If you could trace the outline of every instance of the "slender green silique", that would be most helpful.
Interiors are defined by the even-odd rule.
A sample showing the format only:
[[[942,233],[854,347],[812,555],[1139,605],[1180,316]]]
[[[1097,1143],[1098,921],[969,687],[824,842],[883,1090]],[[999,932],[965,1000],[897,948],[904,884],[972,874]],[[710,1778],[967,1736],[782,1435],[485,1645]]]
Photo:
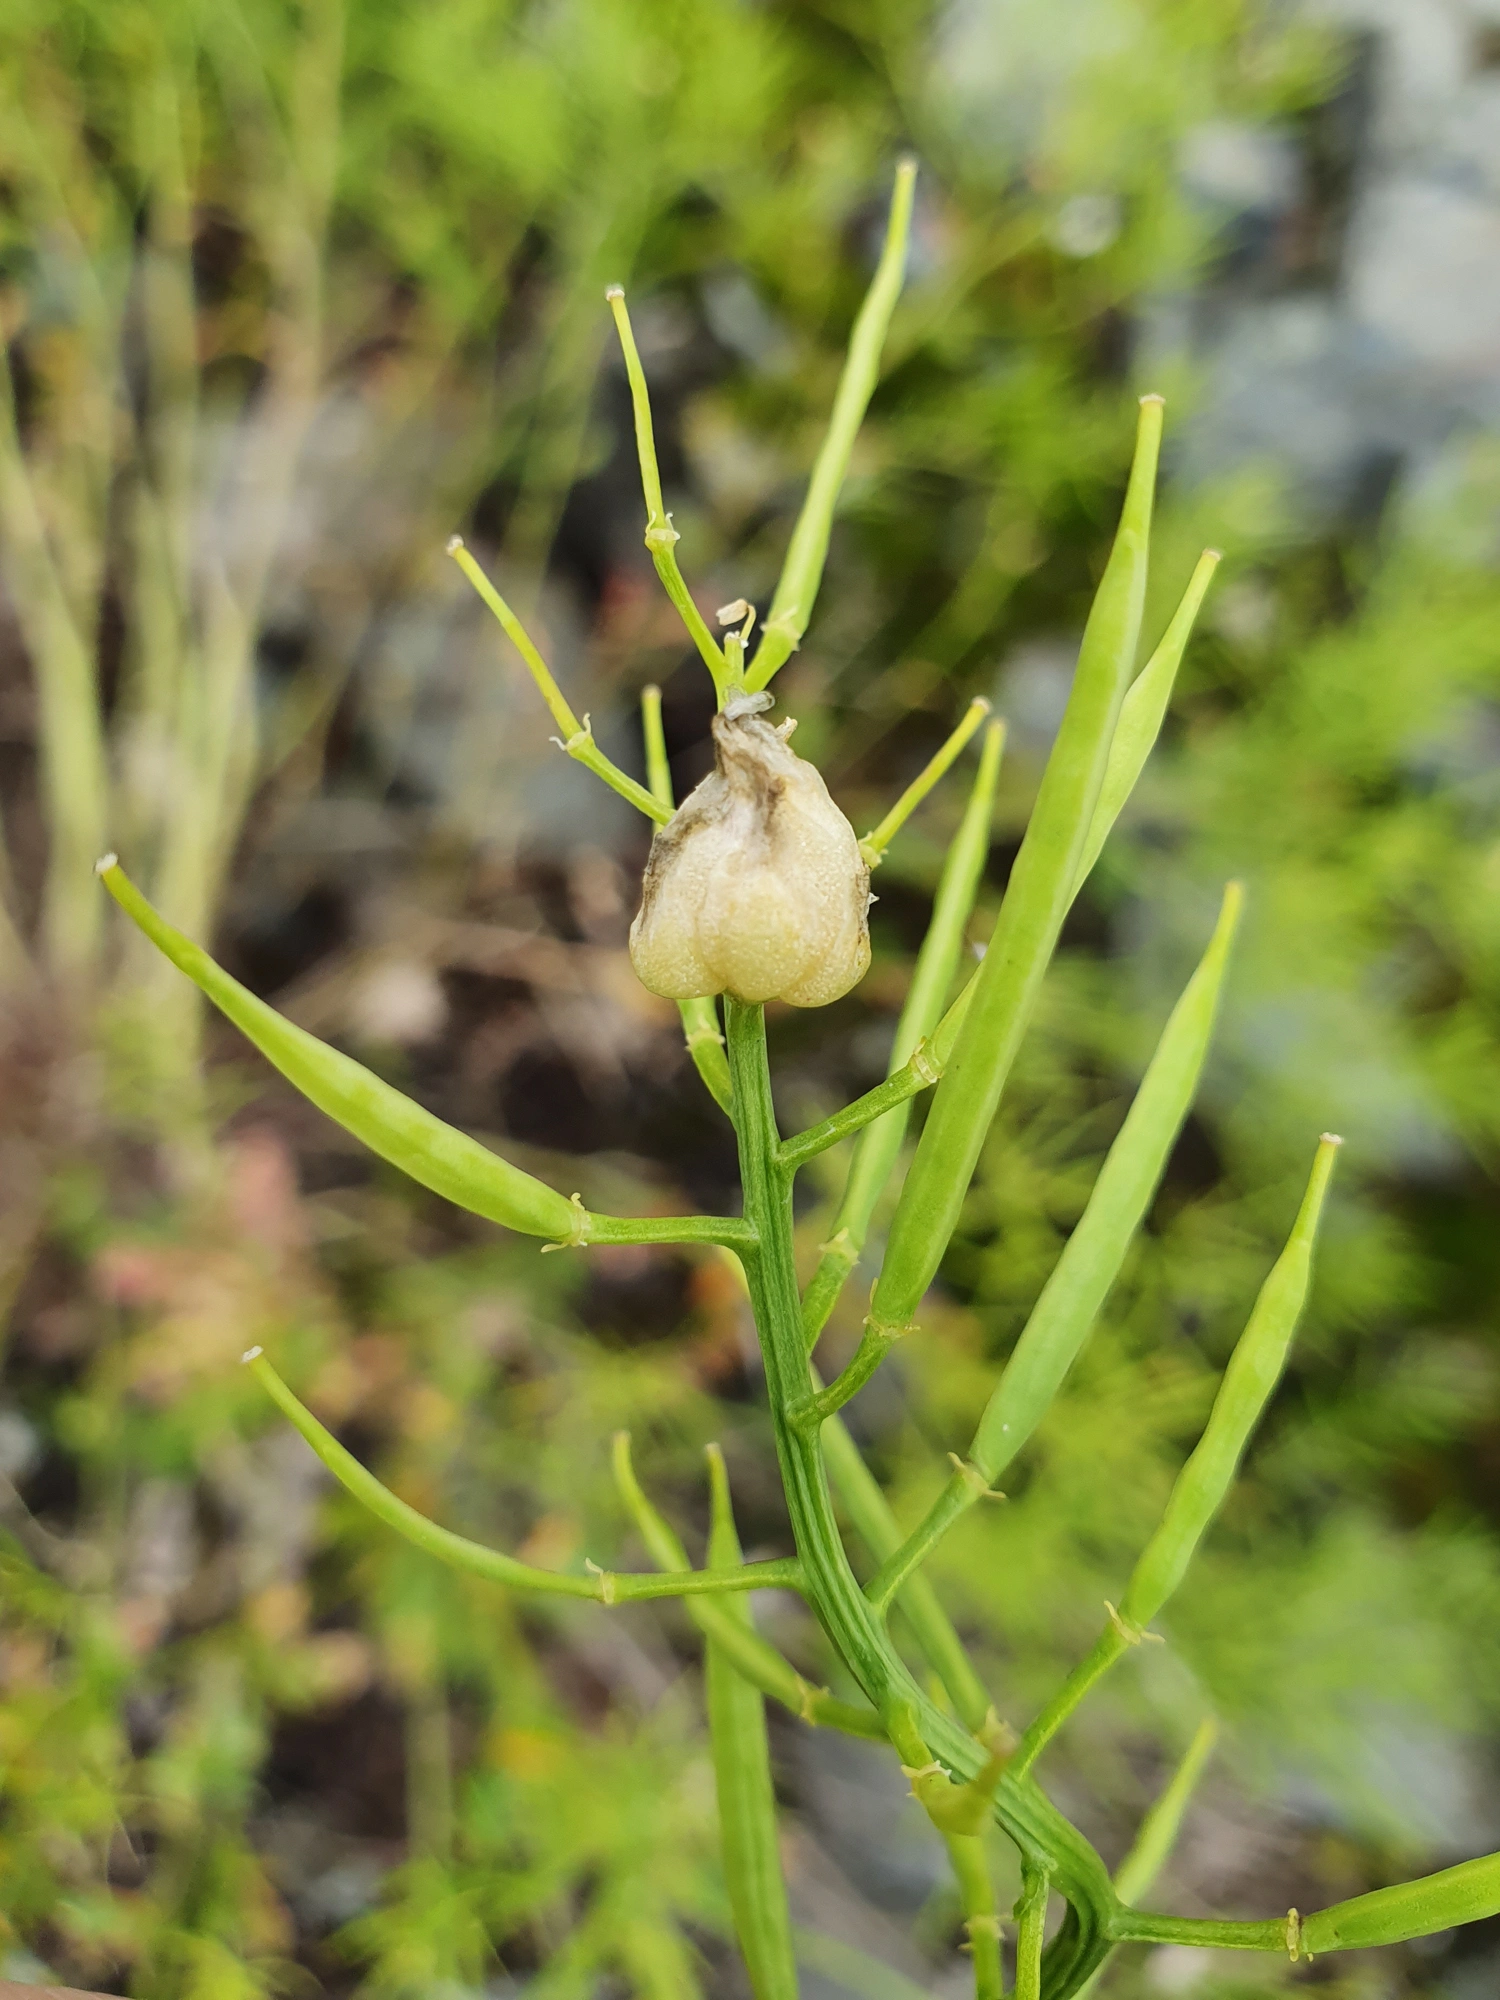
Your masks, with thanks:
[[[1146,1628],[1177,1589],[1203,1536],[1224,1501],[1255,1428],[1283,1372],[1308,1293],[1317,1230],[1341,1139],[1326,1134],[1318,1147],[1307,1188],[1287,1244],[1264,1283],[1221,1382],[1202,1437],[1174,1483],[1162,1521],[1135,1566],[1118,1611],[1109,1606],[1109,1619],[1094,1647],[1028,1729],[1014,1761],[1025,1772],[1093,1686],[1122,1655],[1146,1636]]]
[[[780,1864],[775,1797],[763,1697],[712,1639],[705,1646],[705,1687],[726,1884],[736,1930],[756,2000],[796,2000],[797,1978],[786,1889]],[[712,1571],[736,1571],[743,1563],[722,1454],[713,1444],[708,1449],[712,1502],[708,1563]],[[725,1614],[751,1630],[751,1609],[742,1596],[725,1602]]]
[[[800,643],[808,625],[824,569],[834,513],[859,428],[878,378],[881,352],[903,281],[917,167],[914,159],[903,159],[897,167],[883,250],[872,282],[855,322],[826,437],[816,459],[805,501],[791,536],[785,561],[746,681],[751,690],[763,689]]]
[[[656,452],[648,389],[621,287],[612,285],[605,294],[615,321],[631,391],[638,454],[647,515],[644,541],[661,582],[709,670],[722,705],[730,681],[724,653],[705,622],[681,574],[674,550],[679,537],[664,506]]]
[[[677,1002],[683,1026],[685,1045],[703,1083],[725,1114],[731,1111],[730,1082],[715,1001],[705,996]],[[660,689],[652,684],[642,691],[641,703],[643,735],[649,787],[654,799],[672,809],[673,793],[662,722]]]
[[[942,1071],[922,1045],[884,1081],[842,1109],[783,1142],[779,1155],[779,1164],[793,1172],[830,1147],[859,1134],[880,1119],[908,1104],[913,1097],[936,1081]]]
[[[933,1032],[960,962],[966,930],[988,853],[995,791],[1004,740],[1004,723],[991,721],[986,728],[976,774],[963,817],[945,858],[929,927],[921,947],[893,1041],[889,1065],[891,1078],[910,1078],[912,1096],[920,1087],[920,1068],[912,1065],[925,1038]],[[877,1204],[896,1165],[909,1123],[902,1101],[867,1124],[858,1137],[841,1201],[803,1300],[804,1328],[809,1347],[814,1345],[862,1251]],[[795,1161],[798,1139],[783,1148],[783,1160]]]
[[[866,1587],[872,1603],[882,1609],[948,1530],[996,1480],[1033,1435],[1087,1339],[1149,1207],[1195,1094],[1210,1042],[1242,899],[1239,884],[1227,887],[1217,925],[1203,957],[1169,1019],[1125,1121],[1109,1151],[1083,1215],[1055,1265],[981,1417],[965,1461],[914,1533]]]
[[[1284,1951],[1295,1960],[1348,1949],[1367,1949],[1401,1942],[1500,1914],[1500,1853],[1458,1864],[1416,1880],[1370,1892],[1303,1917],[1294,1910],[1284,1919],[1261,1922],[1193,1920],[1123,1909],[1115,1921],[1120,1941],[1198,1943],[1218,1948]]]
[[[1231,1356],[1202,1437],[1175,1482],[1162,1521],[1135,1568],[1120,1607],[1124,1619],[1145,1628],[1178,1587],[1204,1533],[1224,1502],[1255,1428],[1284,1371],[1311,1282],[1314,1245],[1341,1139],[1326,1134],[1319,1144],[1306,1192],[1286,1247],[1262,1287],[1248,1323]]]
[[[1500,1914],[1500,1855],[1491,1855],[1456,1865],[1415,1881],[1384,1888],[1338,1904],[1300,1920],[1299,1945],[1304,1955],[1383,1945],[1404,1941]]]
[[[593,1214],[432,1115],[359,1064],[291,1023],[223,971],[203,950],[166,923],[125,874],[113,855],[97,864],[100,877],[116,902],[166,957],[185,973],[303,1095],[375,1152],[420,1183],[474,1213],[523,1233],[558,1239],[560,1244],[698,1241],[740,1246],[747,1236],[745,1223],[735,1218],[689,1217],[622,1218]]]
[[[1217,550],[1203,551],[1182,599],[1159,644],[1125,694],[1112,740],[1105,774],[1073,883],[1075,897],[1088,877],[1123,806],[1129,798],[1158,737],[1178,671],[1201,606],[1221,557]]]
[[[862,838],[859,844],[861,855],[872,869],[879,865],[897,833],[949,769],[990,711],[989,700],[977,696],[970,704],[959,724],[874,829]]]
[[[563,735],[556,739],[565,753],[587,768],[657,825],[671,817],[670,810],[608,759],[594,741],[588,715],[580,721],[567,702],[540,653],[518,617],[494,587],[457,534],[447,544],[448,551],[516,647]]]
[[[386,1488],[339,1443],[291,1391],[258,1348],[243,1357],[252,1374],[339,1482],[373,1514],[411,1543],[450,1566],[510,1587],[613,1604],[701,1593],[718,1595],[764,1587],[800,1588],[800,1571],[795,1561],[783,1560],[711,1570],[640,1574],[608,1572],[596,1568],[582,1575],[546,1571],[464,1538],[432,1522]]]
[[[909,1326],[946,1248],[1017,1049],[1030,1017],[1070,902],[1087,830],[1099,798],[1121,703],[1134,668],[1147,582],[1148,548],[1162,420],[1161,398],[1143,398],[1136,447],[1119,530],[1084,633],[1073,688],[997,921],[896,1208],[871,1306],[871,1319],[883,1328]]]
[[[790,1663],[749,1626],[721,1615],[727,1604],[711,1597],[688,1597],[683,1606],[706,1639],[712,1640],[749,1683],[807,1722],[878,1742],[887,1741],[884,1727],[873,1709],[844,1702],[804,1680]],[[617,1490],[652,1559],[666,1572],[689,1572],[691,1565],[679,1538],[645,1494],[633,1469],[628,1432],[620,1431],[614,1436],[612,1463]]]

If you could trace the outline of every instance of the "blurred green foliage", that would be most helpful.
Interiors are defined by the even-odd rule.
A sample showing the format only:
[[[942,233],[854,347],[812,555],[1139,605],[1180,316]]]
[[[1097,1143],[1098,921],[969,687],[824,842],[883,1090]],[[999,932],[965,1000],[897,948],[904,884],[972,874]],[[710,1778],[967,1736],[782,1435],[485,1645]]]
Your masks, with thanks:
[[[108,841],[132,839],[176,919],[205,933],[287,798],[309,794],[380,611],[426,590],[442,535],[471,508],[514,572],[539,580],[572,492],[594,492],[615,442],[595,387],[609,334],[605,282],[714,334],[717,365],[679,395],[674,504],[688,575],[727,598],[769,588],[859,297],[889,157],[911,144],[925,162],[913,268],[789,703],[846,803],[882,805],[1018,644],[1077,630],[1127,459],[1132,385],[1194,398],[1191,377],[1130,385],[1134,314],[1212,263],[1212,224],[1178,186],[1178,142],[1205,119],[1295,120],[1338,85],[1337,49],[1245,0],[1077,0],[1007,7],[1005,67],[985,71],[982,9],[620,0],[139,7],[13,0],[0,27],[0,298],[25,469],[67,620],[6,538],[5,579],[39,697],[7,801],[4,1281],[16,1303],[4,1398],[26,1428],[0,1506],[0,1974],[56,1974],[161,2000],[281,1993],[459,1994],[505,1973],[563,1997],[615,1983],[670,2000],[732,1978],[691,1643],[673,1613],[519,1606],[425,1564],[316,1484],[233,1364],[257,1340],[400,1493],[457,1528],[545,1558],[632,1550],[608,1486],[604,1440],[622,1425],[680,1520],[702,1529],[701,1444],[724,1440],[747,1544],[778,1550],[778,1499],[728,1286],[704,1263],[644,1341],[602,1319],[567,1260],[523,1257],[392,1183],[297,1169],[326,1142],[265,1097],[211,1157],[193,1137],[196,1029],[98,922],[87,865]],[[1500,866],[1490,738],[1498,680],[1494,453],[1476,447],[1457,493],[1411,496],[1374,534],[1306,529],[1269,475],[1179,495],[1162,522],[1157,626],[1205,539],[1228,556],[1163,746],[1078,911],[922,1338],[853,1414],[905,1520],[927,1504],[1058,1251],[1227,875],[1251,892],[1210,1086],[1100,1334],[999,1507],[974,1511],[933,1569],[1017,1722],[1087,1644],[1152,1523],[1324,1125],[1351,1141],[1300,1354],[1233,1504],[1170,1615],[1173,1650],[1143,1650],[1061,1743],[1113,1814],[1092,1832],[1114,1853],[1206,1706],[1230,1724],[1216,1827],[1256,1798],[1280,1844],[1224,1889],[1250,1908],[1308,1879],[1342,1895],[1466,1839],[1465,1773],[1496,1730],[1495,1325]],[[784,1068],[812,1110],[875,1078],[955,799],[938,795],[883,868],[872,978],[848,1003],[778,1024]],[[253,452],[282,480],[341,395],[368,419],[300,566],[281,519],[238,593],[219,710],[198,709],[213,613],[204,524]],[[261,672],[255,645],[289,563],[321,614],[322,649],[282,681]],[[674,665],[662,625],[600,618],[592,666],[632,681]],[[1040,763],[1022,733],[1008,751],[992,905]],[[149,496],[164,501],[166,623],[138,568]],[[1378,1988],[1344,1965],[1330,1993],[1437,1993],[1417,1958]],[[920,1934],[942,1963],[955,1913],[936,1895]],[[1225,1997],[1294,1978],[1285,1968],[1196,1987]],[[1081,255],[1078,199],[1118,224]],[[165,371],[142,360],[157,296]],[[297,407],[286,447],[267,384]],[[824,1673],[812,1631],[783,1637]]]

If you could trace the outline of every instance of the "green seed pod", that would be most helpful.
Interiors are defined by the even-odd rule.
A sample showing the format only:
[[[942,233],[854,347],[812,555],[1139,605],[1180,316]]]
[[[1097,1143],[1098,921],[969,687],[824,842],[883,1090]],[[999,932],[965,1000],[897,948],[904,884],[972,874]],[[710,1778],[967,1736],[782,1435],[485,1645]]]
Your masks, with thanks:
[[[630,950],[636,973],[650,990],[677,1001],[727,992],[747,1005],[777,998],[802,1007],[826,1005],[848,991],[869,968],[869,872],[849,822],[830,798],[820,773],[789,748],[787,724],[775,729],[751,713],[751,697],[714,718],[715,768],[655,836],[645,875],[642,906],[631,929]]]

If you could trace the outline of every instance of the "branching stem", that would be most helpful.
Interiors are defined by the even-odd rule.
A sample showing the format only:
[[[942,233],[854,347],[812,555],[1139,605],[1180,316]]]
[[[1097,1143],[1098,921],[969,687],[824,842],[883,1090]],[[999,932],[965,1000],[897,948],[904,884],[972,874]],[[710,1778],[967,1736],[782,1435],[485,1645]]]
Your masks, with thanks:
[[[818,1430],[799,1428],[792,1411],[809,1400],[811,1386],[792,1251],[791,1174],[783,1165],[771,1099],[762,1008],[726,1002],[727,1049],[733,1080],[746,1220],[756,1229],[757,1245],[742,1257],[762,1348],[779,1461],[805,1594],[842,1659],[882,1717],[909,1711],[934,1758],[961,1784],[977,1777],[990,1759],[986,1746],[936,1706],[900,1660],[858,1585],[838,1534]],[[1070,1915],[1049,1951],[1049,1991],[1070,1994],[1107,1955],[1115,1898],[1097,1853],[1036,1788],[1006,1770],[995,1792],[995,1817],[1024,1854],[1052,1876],[1070,1905]]]

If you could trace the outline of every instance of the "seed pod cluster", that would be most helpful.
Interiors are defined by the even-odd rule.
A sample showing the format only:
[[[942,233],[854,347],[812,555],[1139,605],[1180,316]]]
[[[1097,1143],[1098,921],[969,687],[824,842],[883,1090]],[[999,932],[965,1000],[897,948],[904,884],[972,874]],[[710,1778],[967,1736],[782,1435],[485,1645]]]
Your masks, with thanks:
[[[636,973],[650,990],[677,1001],[725,992],[747,1004],[779,998],[800,1007],[822,1006],[840,997],[862,977],[869,964],[869,873],[848,820],[830,798],[819,771],[792,751],[782,730],[732,706],[713,721],[716,767],[655,836],[643,883],[643,904],[631,929],[630,950]]]

